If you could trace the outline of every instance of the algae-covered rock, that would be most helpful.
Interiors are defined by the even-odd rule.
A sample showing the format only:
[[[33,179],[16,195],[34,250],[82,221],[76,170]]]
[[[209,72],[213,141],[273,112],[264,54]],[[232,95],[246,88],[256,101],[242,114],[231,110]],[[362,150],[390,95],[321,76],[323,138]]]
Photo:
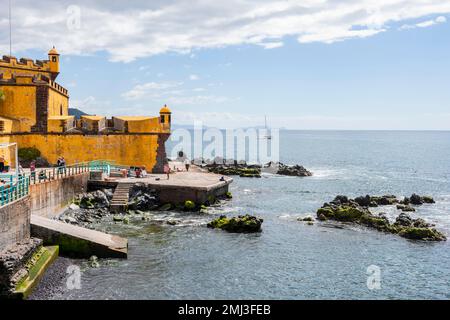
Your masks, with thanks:
[[[231,192],[227,192],[226,194],[226,198],[228,199],[232,199],[233,197]]]
[[[305,216],[307,217],[299,218],[298,217],[298,221],[309,222],[313,222],[314,220],[315,219],[311,216]]]
[[[208,228],[220,229],[224,230],[228,232],[239,233],[250,233],[261,232],[261,226],[263,222],[263,219],[254,216],[246,215],[245,216],[241,216],[229,218],[225,216],[221,216],[207,224]]]
[[[404,212],[414,212],[417,210],[409,205],[400,204],[396,206],[398,210],[402,210]]]
[[[168,203],[166,204],[165,204],[158,208],[158,210],[163,211],[167,211],[171,210],[173,206],[171,205],[173,204]]]
[[[120,215],[117,215],[113,216],[113,221],[116,222],[122,222],[124,220],[124,216]]]
[[[94,255],[90,257],[88,261],[88,265],[92,268],[99,268],[100,266],[100,262],[99,264],[98,257]]]
[[[359,207],[360,208],[347,205],[339,206],[335,208],[331,207],[327,207],[321,208],[317,211],[317,216],[323,215],[328,219],[345,222],[355,222],[359,221],[361,217],[367,213],[363,208]]]
[[[400,230],[398,234],[402,237],[409,239],[415,240],[434,241],[445,241],[446,239],[445,235],[433,228],[423,228],[411,227],[407,227]]]
[[[436,201],[432,198],[434,197],[428,196],[423,196],[422,199],[423,202],[429,204],[434,204],[435,202]]]
[[[184,209],[190,211],[191,211],[195,210],[196,206],[195,202],[194,202],[190,200],[186,200],[184,204]]]
[[[324,221],[329,220],[358,224],[384,232],[396,234],[409,239],[429,241],[445,241],[446,237],[440,232],[430,227],[434,226],[421,219],[413,219],[405,213],[401,213],[393,224],[390,223],[387,217],[383,214],[376,216],[371,213],[366,205],[374,201],[382,205],[387,204],[393,204],[397,202],[395,196],[384,196],[377,199],[369,196],[364,197],[360,197],[354,200],[349,199],[344,196],[338,196],[332,202],[324,204],[322,208],[318,209],[317,214],[318,220]],[[403,203],[417,203],[417,197],[413,196],[406,201],[402,201],[397,207],[405,211],[409,211],[413,208]]]

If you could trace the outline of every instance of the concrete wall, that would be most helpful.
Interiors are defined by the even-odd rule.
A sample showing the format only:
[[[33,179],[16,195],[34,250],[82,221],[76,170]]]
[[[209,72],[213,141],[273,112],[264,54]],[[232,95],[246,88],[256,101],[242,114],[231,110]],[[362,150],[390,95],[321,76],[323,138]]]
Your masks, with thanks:
[[[4,250],[8,246],[30,240],[30,197],[26,195],[26,197],[19,199],[0,208],[0,251]]]
[[[89,178],[89,172],[78,174],[78,175],[67,177],[61,179],[49,181],[42,183],[30,186],[30,191],[31,213],[41,216],[51,218],[59,214],[73,199],[78,194],[87,191],[87,182]]]
[[[204,188],[200,188],[184,187],[153,185],[151,187],[159,192],[159,198],[162,203],[183,204],[187,200],[193,201],[198,204],[203,204],[212,196],[213,198],[222,197],[228,192],[229,186],[228,184],[224,184],[224,185],[213,188],[207,190]]]

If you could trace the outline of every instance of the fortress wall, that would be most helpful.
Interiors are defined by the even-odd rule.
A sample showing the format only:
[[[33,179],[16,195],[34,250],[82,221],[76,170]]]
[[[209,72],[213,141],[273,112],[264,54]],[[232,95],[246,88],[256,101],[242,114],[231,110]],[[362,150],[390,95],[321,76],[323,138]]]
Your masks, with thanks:
[[[40,150],[43,157],[47,158],[50,163],[56,163],[58,156],[64,156],[68,165],[80,162],[99,160],[113,160],[118,164],[130,166],[145,166],[147,171],[151,172],[157,163],[157,161],[164,161],[165,152],[164,143],[169,134],[126,134],[92,135],[72,134],[37,134],[22,134],[0,135],[0,142],[18,142],[19,148],[28,147],[34,147]]]

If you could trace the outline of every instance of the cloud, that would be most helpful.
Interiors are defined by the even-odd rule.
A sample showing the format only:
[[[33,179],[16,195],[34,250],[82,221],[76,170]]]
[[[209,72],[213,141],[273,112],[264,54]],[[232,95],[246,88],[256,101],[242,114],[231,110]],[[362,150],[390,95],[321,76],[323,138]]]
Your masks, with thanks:
[[[167,103],[175,105],[201,105],[214,103],[215,104],[222,103],[230,101],[230,99],[224,96],[220,96],[209,94],[205,94],[206,90],[205,88],[197,87],[192,89],[186,88],[183,82],[176,82],[150,82],[136,85],[130,90],[121,95],[126,101],[146,101],[151,100],[160,103]]]
[[[193,74],[189,76],[189,78],[192,82],[193,81],[199,80],[199,76],[195,74]]]
[[[145,98],[158,98],[168,94],[176,94],[176,90],[172,89],[179,87],[184,83],[180,82],[149,82],[144,84],[139,84],[134,87],[130,90],[122,94],[122,97],[127,100],[137,100]]]
[[[83,99],[78,99],[70,100],[70,107],[76,108],[81,110],[89,114],[91,114],[110,115],[108,114],[103,114],[105,113],[105,109],[107,109],[111,107],[111,101],[105,100],[106,101],[101,101],[96,98],[97,97],[91,96],[89,96]]]
[[[446,17],[442,16],[438,16],[438,17],[432,20],[428,20],[412,25],[406,24],[400,27],[401,30],[405,30],[419,28],[424,28],[432,26],[437,24],[446,23],[447,21]]]
[[[438,19],[423,22],[423,27],[444,22],[444,14],[450,13],[450,2],[439,0],[422,1],[418,0],[342,0],[338,1],[316,0],[239,0],[217,1],[193,0],[134,0],[131,5],[126,2],[114,2],[103,0],[94,1],[82,0],[40,1],[38,7],[32,0],[13,1],[14,52],[33,49],[48,50],[53,44],[65,55],[90,55],[100,52],[106,52],[112,61],[128,62],[144,57],[166,53],[191,54],[193,50],[249,44],[271,49],[281,47],[285,37],[295,37],[301,43],[317,42],[328,43],[350,39],[370,37],[388,30],[391,24],[423,18],[432,15],[441,15]],[[0,51],[8,52],[7,10],[0,10]]]
[[[223,96],[209,95],[188,95],[184,96],[176,96],[168,97],[167,99],[168,103],[181,106],[182,105],[202,105],[214,103],[215,104],[219,104],[227,102],[231,99],[228,98]]]

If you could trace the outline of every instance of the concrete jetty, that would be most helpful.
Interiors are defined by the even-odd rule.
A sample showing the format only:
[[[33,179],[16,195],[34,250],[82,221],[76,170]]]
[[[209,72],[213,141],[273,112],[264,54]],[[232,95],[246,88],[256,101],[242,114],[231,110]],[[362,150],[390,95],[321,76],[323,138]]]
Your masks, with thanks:
[[[128,240],[118,236],[106,234],[98,231],[87,229],[39,216],[35,215],[31,215],[31,234],[35,237],[43,239],[45,245],[58,245],[60,253],[71,256],[83,258],[88,258],[93,255],[103,258],[127,258],[128,244]]]
[[[189,200],[199,204],[205,203],[210,196],[217,197],[223,196],[228,192],[229,186],[233,181],[231,177],[210,173],[203,171],[194,165],[189,172],[183,171],[176,171],[171,173],[168,180],[166,174],[150,174],[143,178],[116,178],[116,177],[101,181],[93,180],[88,181],[88,189],[115,188],[121,185],[127,186],[139,183],[147,186],[158,191],[160,200],[163,203],[179,204]],[[176,164],[170,163],[177,168]]]

